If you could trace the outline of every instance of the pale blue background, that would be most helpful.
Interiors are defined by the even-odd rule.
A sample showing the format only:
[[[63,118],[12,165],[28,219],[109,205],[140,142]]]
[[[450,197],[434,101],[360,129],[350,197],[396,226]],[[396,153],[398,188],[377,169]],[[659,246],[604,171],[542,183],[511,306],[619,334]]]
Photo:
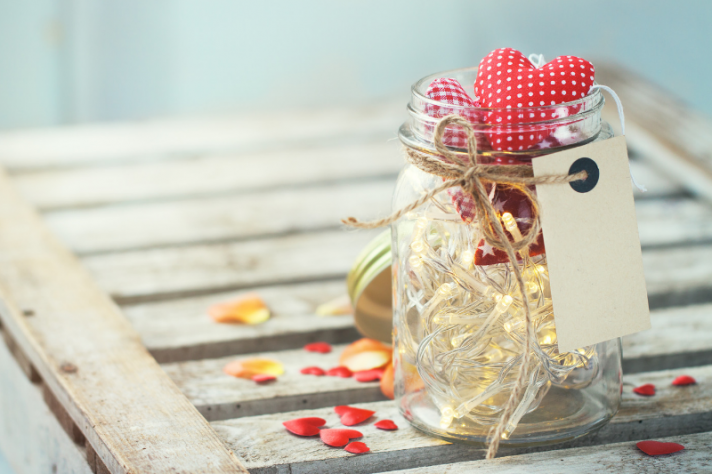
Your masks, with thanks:
[[[480,58],[495,47],[510,46],[527,53],[542,52],[549,58],[564,54],[616,59],[674,91],[698,109],[712,114],[712,95],[708,92],[712,70],[712,1],[602,0],[592,2],[555,0],[521,1],[428,0],[388,1],[279,0],[253,1],[224,0],[0,0],[0,127],[40,126],[76,122],[132,119],[162,115],[350,104],[393,98],[406,100],[410,83],[433,71],[477,64]]]

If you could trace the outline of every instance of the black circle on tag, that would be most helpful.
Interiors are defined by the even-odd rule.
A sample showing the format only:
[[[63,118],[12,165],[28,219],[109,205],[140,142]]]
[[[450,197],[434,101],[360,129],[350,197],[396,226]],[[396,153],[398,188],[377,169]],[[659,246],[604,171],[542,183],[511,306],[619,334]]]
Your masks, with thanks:
[[[582,171],[586,171],[588,176],[585,180],[580,180],[569,182],[571,188],[580,193],[585,193],[591,191],[597,185],[599,178],[599,169],[595,161],[587,157],[583,157],[575,161],[571,166],[569,170],[569,175],[572,175]]]

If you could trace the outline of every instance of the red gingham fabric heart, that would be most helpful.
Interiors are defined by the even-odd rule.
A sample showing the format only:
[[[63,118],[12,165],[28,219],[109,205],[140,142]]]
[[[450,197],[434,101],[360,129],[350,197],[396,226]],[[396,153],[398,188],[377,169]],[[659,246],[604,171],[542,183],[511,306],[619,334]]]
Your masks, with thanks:
[[[635,445],[646,454],[652,456],[670,454],[686,449],[683,445],[677,443],[667,442],[660,442],[651,440],[639,442]]]
[[[379,421],[374,424],[375,427],[382,430],[398,430],[398,426],[391,420],[385,419]]]
[[[350,442],[344,449],[348,452],[355,454],[360,454],[365,453],[370,451],[370,449],[365,443],[361,442]]]
[[[579,111],[579,106],[568,106],[546,111],[539,110],[525,111],[529,107],[547,107],[581,99],[587,95],[594,82],[595,73],[593,65],[589,61],[573,56],[560,56],[540,68],[536,68],[522,53],[511,48],[502,48],[493,51],[483,58],[479,65],[477,78],[474,85],[475,95],[483,107],[515,110],[493,112],[486,120],[493,124],[522,124],[545,121],[572,115]],[[554,133],[556,125],[514,128],[510,131],[497,127],[489,138],[492,149],[499,151],[511,151],[530,150]],[[562,127],[562,132],[566,131],[567,127]]]
[[[350,439],[362,437],[362,433],[356,430],[350,429],[322,429],[319,433],[321,440],[326,444],[333,447],[342,447],[348,444]]]
[[[294,434],[302,436],[313,436],[320,433],[320,427],[325,425],[326,423],[325,419],[314,417],[307,417],[303,418],[299,418],[283,422],[283,426],[289,431]]]
[[[673,380],[672,385],[677,386],[683,386],[692,385],[697,383],[695,379],[693,377],[686,375],[682,375],[677,377]]]
[[[347,406],[337,406],[333,409],[340,417],[340,422],[346,426],[353,426],[366,420],[376,413],[373,411]]]
[[[656,391],[655,385],[651,384],[645,384],[640,386],[633,389],[633,392],[639,395],[646,396],[651,396],[655,395]]]

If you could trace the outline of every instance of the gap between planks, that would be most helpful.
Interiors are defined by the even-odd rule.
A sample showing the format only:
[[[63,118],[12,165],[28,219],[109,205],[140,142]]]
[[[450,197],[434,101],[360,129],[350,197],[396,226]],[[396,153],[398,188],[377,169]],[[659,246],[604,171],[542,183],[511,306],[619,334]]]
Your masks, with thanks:
[[[399,414],[396,404],[390,401],[360,404],[359,407],[376,410],[374,419],[354,427],[364,434],[363,440],[372,450],[366,455],[354,456],[341,449],[335,449],[324,445],[318,438],[302,438],[289,434],[282,425],[282,421],[298,417],[313,416],[326,418],[328,427],[341,427],[332,408],[292,412],[213,422],[211,424],[226,444],[246,460],[246,465],[252,474],[282,472],[294,474],[319,471],[335,474],[362,474],[480,459],[484,458],[484,450],[473,446],[448,443],[425,435],[414,428]],[[500,449],[500,456],[537,451],[547,451],[575,446],[600,445],[619,442],[698,433],[712,430],[712,365],[684,370],[652,372],[624,376],[624,389],[621,409],[611,422],[597,433],[568,443],[536,448]],[[651,382],[659,389],[654,397],[641,397],[632,393],[632,387]],[[675,387],[670,384],[673,378],[684,372],[696,378],[699,384],[686,387]],[[376,429],[372,422],[379,419],[393,419],[400,428],[395,432],[387,432]]]

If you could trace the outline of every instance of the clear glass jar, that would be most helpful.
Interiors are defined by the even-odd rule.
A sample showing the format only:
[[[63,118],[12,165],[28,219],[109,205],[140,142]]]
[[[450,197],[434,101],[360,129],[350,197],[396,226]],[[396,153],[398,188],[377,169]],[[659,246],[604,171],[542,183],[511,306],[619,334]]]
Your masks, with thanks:
[[[476,220],[458,212],[464,195],[452,190],[442,193],[392,225],[395,396],[403,415],[420,430],[448,441],[485,443],[490,429],[499,421],[503,407],[508,399],[520,368],[524,329],[523,304],[506,254],[485,244]],[[620,339],[613,340],[560,354],[556,344],[556,330],[549,291],[545,247],[541,237],[519,263],[526,279],[535,333],[527,387],[501,440],[504,445],[531,445],[567,441],[598,429],[614,416],[620,405],[622,381]],[[406,147],[437,156],[431,139],[438,118],[452,113],[468,118],[476,132],[479,163],[530,164],[538,156],[612,137],[611,127],[600,118],[604,100],[599,90],[578,101],[558,105],[517,109],[469,109],[428,100],[424,94],[431,81],[440,77],[456,78],[465,88],[474,83],[476,67],[427,76],[413,86],[408,121],[400,128],[400,139]],[[487,188],[495,208],[516,224],[516,229],[504,224],[513,240],[517,231],[525,235],[531,223],[531,207],[520,192],[489,184]],[[392,208],[400,209],[443,181],[408,164],[399,176]],[[445,134],[444,144],[451,145],[458,129],[451,129]],[[521,149],[515,144],[523,135],[534,139]],[[450,147],[464,157],[467,150]]]

